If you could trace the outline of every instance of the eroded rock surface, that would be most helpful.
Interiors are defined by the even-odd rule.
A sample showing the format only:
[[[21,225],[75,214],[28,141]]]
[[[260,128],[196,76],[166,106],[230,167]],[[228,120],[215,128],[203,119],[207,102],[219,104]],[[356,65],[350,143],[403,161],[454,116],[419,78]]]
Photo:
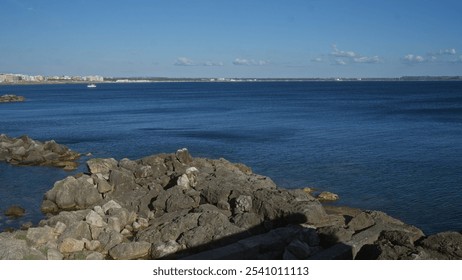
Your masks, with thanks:
[[[253,173],[249,167],[222,159],[193,158],[185,148],[173,154],[154,155],[137,160],[93,159],[88,161],[88,173],[70,176],[57,182],[45,195],[41,209],[50,216],[36,227],[0,235],[0,259],[149,259],[172,258],[207,259],[358,259],[422,259],[441,258],[456,259],[461,258],[461,235],[457,233],[444,233],[428,237],[419,229],[401,222],[381,212],[323,206],[320,202],[302,189],[290,190],[278,188],[270,178]]]
[[[39,166],[52,166],[62,168],[66,170],[73,170],[77,168],[78,164],[76,161],[80,156],[80,154],[71,150],[65,146],[57,143],[53,140],[42,142],[32,139],[26,135],[16,138],[11,138],[4,134],[0,134],[0,161],[5,161],[14,165]]]

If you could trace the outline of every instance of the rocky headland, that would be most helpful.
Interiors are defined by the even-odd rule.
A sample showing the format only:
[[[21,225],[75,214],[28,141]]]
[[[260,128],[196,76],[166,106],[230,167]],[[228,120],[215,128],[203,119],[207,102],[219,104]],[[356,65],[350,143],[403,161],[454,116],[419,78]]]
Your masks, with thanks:
[[[25,97],[21,96],[14,95],[10,94],[7,94],[0,96],[0,103],[18,102],[22,102],[25,101]]]
[[[49,216],[35,227],[0,234],[0,259],[234,259],[462,259],[462,235],[457,232],[448,232],[427,236],[419,229],[393,218],[382,212],[325,206],[303,189],[279,189],[270,178],[253,173],[249,167],[222,159],[193,158],[185,148],[174,153],[154,155],[137,160],[124,159],[120,160],[94,158],[87,161],[88,172],[70,176],[59,181],[45,194],[41,210]]]
[[[66,170],[73,170],[77,168],[78,164],[76,161],[80,156],[80,154],[71,150],[65,146],[57,143],[53,140],[42,142],[34,140],[27,136],[23,136],[16,138],[9,137],[4,134],[0,134],[0,161],[5,161],[14,165],[39,166],[52,166],[62,168]]]

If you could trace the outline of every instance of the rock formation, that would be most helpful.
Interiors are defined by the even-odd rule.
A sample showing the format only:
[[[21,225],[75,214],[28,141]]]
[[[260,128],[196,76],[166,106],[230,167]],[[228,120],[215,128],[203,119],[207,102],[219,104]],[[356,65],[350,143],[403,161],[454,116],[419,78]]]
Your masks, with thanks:
[[[11,164],[16,165],[52,166],[63,168],[66,170],[74,170],[78,165],[78,163],[74,161],[79,158],[80,154],[73,151],[63,145],[57,143],[53,140],[42,142],[34,140],[27,136],[23,136],[16,138],[11,138],[4,134],[0,134],[0,161],[5,161]]]
[[[155,155],[136,160],[92,159],[87,162],[89,172],[71,176],[59,181],[45,194],[41,210],[49,215],[37,227],[0,234],[0,259],[159,259],[163,258],[214,259],[401,259],[462,258],[460,247],[462,237],[460,233],[447,233],[426,237],[422,231],[380,212],[327,206],[323,207],[319,201],[303,190],[289,190],[277,188],[270,178],[253,173],[249,167],[222,159],[215,160],[191,157],[187,149],[180,149],[176,153]]]
[[[21,102],[25,101],[25,98],[23,96],[19,96],[8,94],[0,96],[0,103],[17,102]]]

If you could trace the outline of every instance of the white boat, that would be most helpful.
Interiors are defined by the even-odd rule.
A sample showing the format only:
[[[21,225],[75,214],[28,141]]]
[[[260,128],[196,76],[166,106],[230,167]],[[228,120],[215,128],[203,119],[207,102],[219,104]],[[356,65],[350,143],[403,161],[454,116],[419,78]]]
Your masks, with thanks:
[[[89,84],[88,83],[87,88],[96,88],[96,85],[94,84]]]

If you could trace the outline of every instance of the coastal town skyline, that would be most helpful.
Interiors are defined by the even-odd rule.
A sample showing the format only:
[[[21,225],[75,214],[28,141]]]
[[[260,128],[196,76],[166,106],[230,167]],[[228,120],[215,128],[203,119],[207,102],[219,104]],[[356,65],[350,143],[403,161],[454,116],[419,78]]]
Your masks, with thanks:
[[[0,50],[3,55],[0,64],[0,73],[23,73],[27,75],[60,76],[85,76],[91,73],[106,77],[149,77],[194,78],[198,77],[279,78],[321,78],[336,77],[355,78],[415,76],[462,76],[462,40],[455,26],[462,26],[462,20],[459,15],[462,10],[462,3],[453,0],[433,1],[275,1],[179,1],[75,1],[71,4],[57,1],[6,0],[0,11],[0,24],[7,26],[2,35]]]

